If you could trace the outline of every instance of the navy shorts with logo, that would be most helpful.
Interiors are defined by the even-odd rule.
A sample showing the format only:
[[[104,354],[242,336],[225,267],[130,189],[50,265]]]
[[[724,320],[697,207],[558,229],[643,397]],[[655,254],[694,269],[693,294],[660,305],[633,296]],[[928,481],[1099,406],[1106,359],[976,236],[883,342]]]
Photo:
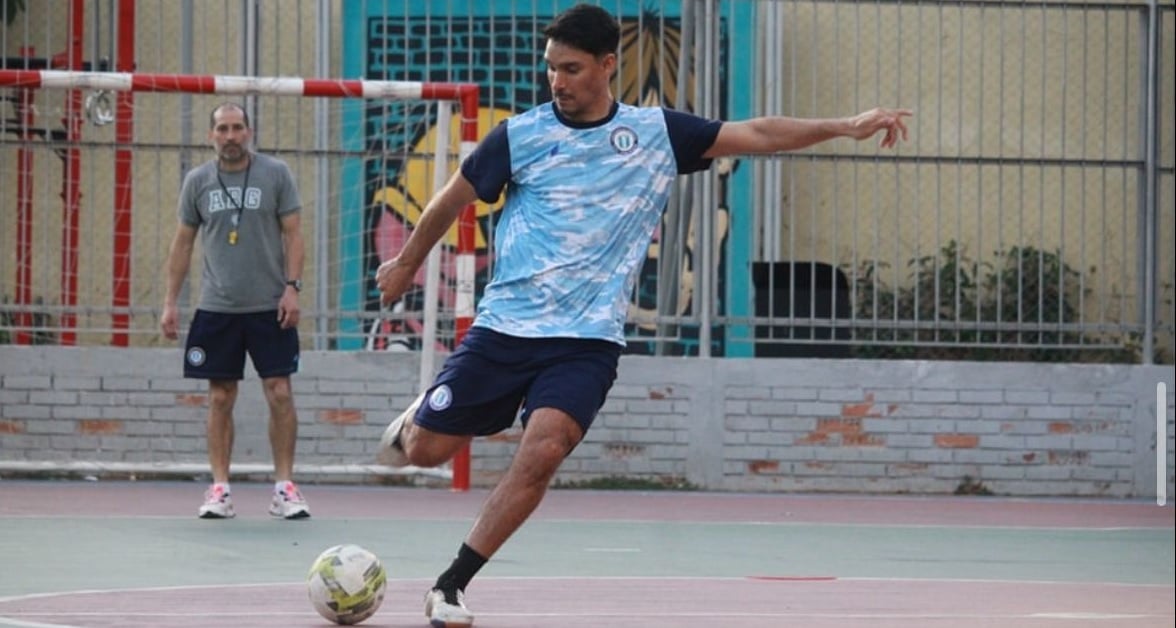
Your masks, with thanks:
[[[618,360],[623,346],[603,340],[566,338],[527,338],[511,336],[480,327],[469,330],[459,347],[448,357],[415,416],[414,422],[430,430],[446,434],[483,436],[498,433],[512,426],[518,417],[525,425],[534,409],[546,407],[558,409],[572,416],[586,432],[603,404],[616,376]]]
[[[191,378],[221,380],[243,380],[246,353],[248,354],[259,376],[263,378],[285,376],[297,372],[299,356],[299,341],[297,328],[282,329],[278,323],[276,310],[252,313],[219,313],[197,309],[194,315],[186,341],[184,368],[184,377]]]

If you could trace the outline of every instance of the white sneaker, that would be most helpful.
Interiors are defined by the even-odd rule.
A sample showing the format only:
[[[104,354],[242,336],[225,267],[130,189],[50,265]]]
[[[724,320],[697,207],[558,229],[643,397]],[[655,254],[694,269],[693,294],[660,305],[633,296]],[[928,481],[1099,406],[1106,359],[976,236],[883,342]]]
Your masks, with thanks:
[[[300,519],[310,517],[308,505],[297,486],[291,481],[286,481],[280,489],[275,488],[269,511],[272,516],[288,519]]]
[[[223,484],[213,483],[206,491],[204,495],[204,502],[198,512],[199,518],[210,519],[218,519],[233,518],[235,514],[230,492]]]
[[[433,628],[469,628],[473,625],[474,615],[464,606],[464,591],[457,590],[452,598],[447,599],[445,593],[439,589],[433,589],[426,594],[425,603],[425,614]]]
[[[411,463],[400,442],[400,435],[405,425],[412,422],[416,412],[424,398],[425,393],[422,392],[412,403],[408,408],[390,423],[381,437],[379,450],[376,457],[378,462],[383,465],[393,467],[402,467],[407,466]]]

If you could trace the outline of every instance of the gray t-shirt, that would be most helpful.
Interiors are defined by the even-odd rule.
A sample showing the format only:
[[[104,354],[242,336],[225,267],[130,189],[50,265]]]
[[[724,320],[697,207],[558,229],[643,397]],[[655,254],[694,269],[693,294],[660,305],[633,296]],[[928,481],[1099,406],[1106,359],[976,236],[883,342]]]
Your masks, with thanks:
[[[201,293],[197,308],[215,312],[232,313],[258,312],[276,309],[285,288],[285,255],[279,218],[298,211],[301,207],[298,191],[286,162],[264,155],[253,153],[248,171],[232,172],[219,171],[216,159],[195,167],[185,176],[179,196],[179,218],[186,225],[201,228],[201,240],[204,252]],[[229,243],[235,228],[236,244]]]

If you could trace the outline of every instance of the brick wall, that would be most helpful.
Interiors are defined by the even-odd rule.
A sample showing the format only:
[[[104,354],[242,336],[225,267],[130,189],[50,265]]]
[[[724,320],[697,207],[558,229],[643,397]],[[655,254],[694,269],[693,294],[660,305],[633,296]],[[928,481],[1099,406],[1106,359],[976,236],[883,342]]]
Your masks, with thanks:
[[[563,466],[556,480],[567,484],[617,475],[718,490],[949,493],[962,486],[1009,495],[1063,495],[1141,497],[1155,496],[1156,382],[1173,389],[1173,367],[743,359],[657,358],[630,356],[623,358],[617,383],[590,433]],[[0,346],[0,473],[32,462],[63,464],[80,461],[180,470],[204,469],[205,383],[181,378],[180,352],[168,349],[60,348]],[[417,388],[417,355],[406,353],[305,352],[294,385],[300,420],[298,459],[300,474],[329,474],[340,465],[372,464],[377,440],[388,420],[411,400]],[[240,466],[269,464],[265,405],[256,376],[250,372],[240,389],[234,462]],[[491,485],[506,469],[521,432],[516,428],[474,443],[474,485]],[[1168,469],[1173,463],[1173,395],[1167,398]]]

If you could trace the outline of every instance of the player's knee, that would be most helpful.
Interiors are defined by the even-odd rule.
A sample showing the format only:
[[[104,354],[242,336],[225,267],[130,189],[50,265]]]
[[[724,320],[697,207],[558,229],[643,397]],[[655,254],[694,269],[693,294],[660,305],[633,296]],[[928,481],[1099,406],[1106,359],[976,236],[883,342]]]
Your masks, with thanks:
[[[210,387],[208,399],[210,409],[217,413],[226,413],[231,411],[235,403],[236,395],[236,387],[214,385]]]
[[[554,468],[561,464],[575,444],[563,438],[549,438],[541,440],[537,443],[531,452],[535,460],[542,462],[546,466]]]
[[[265,394],[267,399],[272,406],[284,406],[292,403],[292,392],[289,379],[285,378],[266,378],[263,383]]]
[[[560,449],[554,445],[538,445],[525,449],[520,448],[513,459],[509,472],[513,482],[526,486],[543,487],[548,485],[562,463],[565,456],[561,455]]]
[[[570,452],[574,445],[561,438],[551,437],[525,442],[516,455],[515,460],[522,463],[521,471],[529,474],[540,480],[553,474],[559,467]]]

